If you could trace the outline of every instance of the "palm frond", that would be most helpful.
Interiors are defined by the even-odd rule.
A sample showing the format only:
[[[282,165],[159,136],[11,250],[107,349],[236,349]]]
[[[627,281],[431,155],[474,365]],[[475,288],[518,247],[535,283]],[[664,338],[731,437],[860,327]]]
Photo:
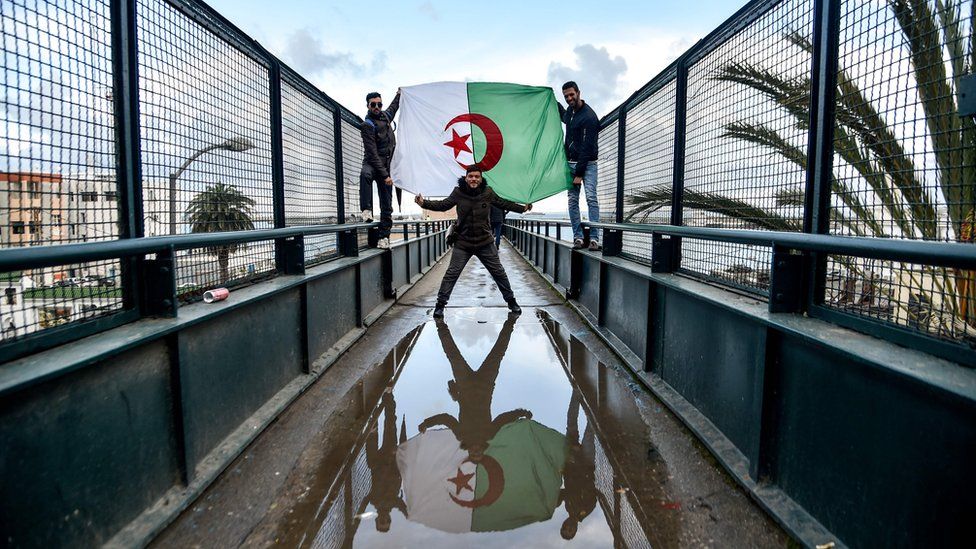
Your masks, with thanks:
[[[778,206],[787,207],[804,207],[806,202],[804,189],[801,187],[791,187],[777,190],[774,196]]]
[[[684,189],[682,197],[682,208],[687,209],[699,210],[726,216],[731,219],[742,221],[761,229],[767,230],[796,232],[802,230],[802,220],[786,217],[741,200],[728,197],[721,194]],[[645,222],[651,213],[671,204],[673,194],[670,186],[663,185],[639,191],[626,198],[626,202],[633,207],[626,217],[626,221]]]
[[[943,194],[950,205],[959,203],[960,195],[959,151],[961,146],[958,120],[951,86],[948,82],[943,54],[940,27],[930,7],[928,0],[888,0],[888,4],[899,24],[908,46],[917,85],[916,89],[922,104],[937,163],[940,169]],[[958,216],[960,211],[955,209],[949,214]],[[961,217],[955,217],[952,221],[961,222]]]

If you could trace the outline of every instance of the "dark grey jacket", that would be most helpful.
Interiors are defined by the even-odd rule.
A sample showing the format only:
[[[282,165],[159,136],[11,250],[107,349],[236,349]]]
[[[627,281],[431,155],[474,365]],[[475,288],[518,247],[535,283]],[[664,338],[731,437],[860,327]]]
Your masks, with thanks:
[[[377,181],[382,181],[390,175],[389,171],[396,143],[394,132],[392,126],[392,121],[399,107],[399,95],[398,93],[387,109],[374,116],[368,113],[361,127],[361,134],[364,146],[364,163],[371,168],[373,178]]]
[[[502,209],[521,213],[525,212],[525,206],[500,198],[485,182],[473,191],[468,188],[462,177],[458,185],[449,196],[442,200],[433,200],[425,199],[422,205],[424,209],[435,211],[446,211],[456,206],[458,219],[458,238],[456,246],[471,251],[493,243],[494,238],[490,225],[490,213],[492,204]]]

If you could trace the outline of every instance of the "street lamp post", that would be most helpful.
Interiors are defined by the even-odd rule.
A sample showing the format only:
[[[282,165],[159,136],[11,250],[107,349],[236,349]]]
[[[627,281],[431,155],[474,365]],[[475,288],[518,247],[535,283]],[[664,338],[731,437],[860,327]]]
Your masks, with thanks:
[[[170,229],[169,233],[173,235],[177,234],[176,228],[177,226],[177,202],[176,198],[177,190],[177,183],[178,179],[191,163],[204,154],[216,150],[225,150],[233,152],[244,152],[254,147],[253,143],[245,137],[235,137],[218,144],[212,144],[197,151],[187,158],[181,166],[169,176],[169,221]]]

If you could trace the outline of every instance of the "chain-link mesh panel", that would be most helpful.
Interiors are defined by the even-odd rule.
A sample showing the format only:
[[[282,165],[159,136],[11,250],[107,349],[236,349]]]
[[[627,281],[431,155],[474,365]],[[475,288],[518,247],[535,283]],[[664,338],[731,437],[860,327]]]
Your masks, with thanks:
[[[146,236],[273,228],[268,67],[226,42],[162,0],[138,0],[137,17],[139,41],[139,79],[143,162],[145,230]],[[178,257],[180,283],[184,289],[229,284],[273,271],[273,247],[259,244],[218,248],[207,253],[195,251],[195,257]],[[210,257],[211,269],[198,264],[198,259]]]
[[[360,129],[344,119],[341,124],[341,134],[343,169],[343,183],[345,212],[346,222],[358,222],[361,211],[359,199],[359,181],[364,158],[364,149]]]
[[[616,198],[618,166],[617,167],[618,131],[619,123],[615,121],[599,131],[598,141],[599,161],[597,189],[597,197],[599,205],[601,222],[614,222],[616,218]]]
[[[759,292],[768,293],[770,281],[771,248],[751,245],[744,245],[684,238],[682,244],[682,269],[692,272],[704,280],[733,287],[749,292]]]
[[[3,56],[0,68],[4,96],[0,127],[0,247],[17,247],[117,239],[121,235],[116,162],[109,2],[105,0],[69,0],[58,2],[8,0],[0,7],[0,33],[3,39]],[[112,314],[122,309],[120,266],[118,260],[87,263],[0,273],[0,341],[14,340],[50,327]]]
[[[651,545],[644,530],[641,525],[642,522],[635,511],[630,501],[629,492],[620,495],[620,534],[625,546],[629,549],[650,549]]]
[[[686,144],[682,222],[689,226],[798,231],[802,229],[802,193],[807,167],[806,151],[808,131],[810,54],[809,48],[812,25],[812,0],[787,0],[780,3],[688,68]],[[693,274],[710,276],[743,266],[752,270],[769,269],[768,265],[752,262],[755,254],[746,247],[735,245],[716,247],[709,245],[682,245],[682,269]],[[801,200],[797,202],[796,190],[801,189]],[[706,272],[697,267],[703,264],[709,266]]]
[[[336,549],[342,547],[346,534],[346,524],[344,508],[345,503],[346,491],[345,485],[343,485],[336,496],[333,500],[330,507],[320,528],[311,544],[312,549]]]
[[[594,471],[596,489],[610,505],[614,500],[614,491],[615,491],[613,470],[608,458],[598,438],[594,438],[595,448],[594,457],[595,467]]]
[[[956,101],[958,79],[974,70],[973,3],[911,2],[871,3],[844,1],[841,10],[833,190],[829,231],[834,234],[966,242],[973,242],[973,218],[976,207],[976,127],[971,117],[959,117]],[[894,323],[943,339],[976,340],[976,273],[835,256],[828,264],[826,305],[853,314]]]
[[[630,222],[670,224],[671,194],[673,180],[676,85],[672,80],[630,109],[627,114],[626,129],[624,197],[625,201],[624,221]],[[648,264],[651,260],[651,234],[624,233],[622,252],[628,257]]]
[[[206,290],[222,286],[231,287],[238,286],[270,276],[275,272],[274,241],[269,240],[187,250],[178,254],[176,258],[177,270],[176,275],[177,293],[182,301],[192,301],[200,299]]]
[[[27,336],[42,330],[78,321],[85,321],[117,312],[123,309],[120,266],[119,261],[112,260],[0,273],[0,342],[6,342]]]
[[[285,212],[286,226],[296,226],[318,224],[333,224],[338,222],[337,184],[335,158],[334,115],[332,110],[283,81],[282,86],[282,122]],[[337,251],[335,234],[305,236],[305,259],[307,264],[312,264],[334,257]]]
[[[361,133],[359,126],[343,119],[341,127],[343,170],[343,180],[345,211],[346,222],[359,222],[362,210],[360,206],[360,178],[364,157],[364,151]],[[367,246],[367,236],[366,231],[359,231],[358,239],[360,249]],[[378,204],[374,204],[374,213],[377,219],[379,213]]]
[[[366,504],[366,499],[372,487],[372,474],[367,462],[366,451],[365,447],[362,447],[353,462],[351,471],[353,503],[353,512],[356,514],[362,513]]]
[[[120,235],[114,134],[113,87],[109,4],[107,0],[68,0],[60,2],[5,0],[0,11],[0,29],[5,49],[0,71],[4,93],[0,151],[0,247],[117,239]]]

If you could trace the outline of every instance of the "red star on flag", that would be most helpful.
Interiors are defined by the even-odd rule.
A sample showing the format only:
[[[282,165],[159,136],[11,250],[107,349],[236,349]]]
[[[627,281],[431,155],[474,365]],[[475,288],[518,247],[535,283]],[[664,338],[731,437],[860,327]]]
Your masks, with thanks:
[[[453,138],[449,141],[443,144],[453,149],[455,159],[457,159],[459,153],[463,151],[471,153],[472,151],[467,144],[467,141],[470,136],[470,134],[462,136],[458,134],[458,132],[452,128]]]
[[[447,480],[455,485],[456,490],[455,495],[459,495],[463,488],[473,492],[474,491],[470,484],[470,480],[475,475],[474,473],[464,474],[458,467],[456,477],[447,479]]]

